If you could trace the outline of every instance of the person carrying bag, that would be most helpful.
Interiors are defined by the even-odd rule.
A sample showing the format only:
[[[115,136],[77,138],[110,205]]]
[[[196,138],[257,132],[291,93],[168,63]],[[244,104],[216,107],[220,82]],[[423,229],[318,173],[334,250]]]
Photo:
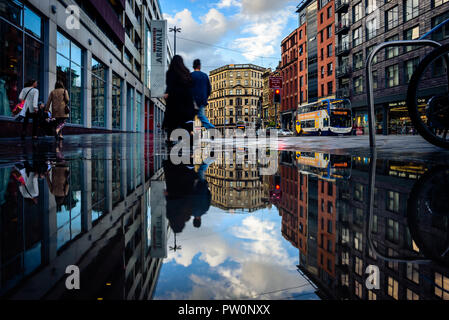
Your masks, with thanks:
[[[32,133],[33,139],[37,139],[37,135],[38,121],[37,117],[38,105],[39,92],[37,88],[38,84],[37,80],[30,80],[25,84],[25,88],[20,92],[19,99],[23,105],[22,109],[16,119],[18,121],[24,119],[21,137],[23,141],[26,135],[29,119],[33,119]],[[15,110],[21,107],[17,106],[13,111]]]
[[[58,81],[55,86],[55,90],[52,91],[49,96],[45,109],[45,111],[50,111],[50,107],[51,109],[52,117],[56,118],[55,123],[55,139],[63,140],[62,131],[70,114],[69,99],[68,91],[65,88],[62,82]]]

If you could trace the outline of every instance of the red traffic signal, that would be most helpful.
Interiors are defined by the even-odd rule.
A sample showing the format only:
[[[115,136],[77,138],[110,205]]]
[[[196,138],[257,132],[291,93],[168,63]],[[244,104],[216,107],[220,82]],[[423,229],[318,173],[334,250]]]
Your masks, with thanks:
[[[280,89],[276,89],[275,91],[274,98],[274,103],[281,103],[281,91]]]

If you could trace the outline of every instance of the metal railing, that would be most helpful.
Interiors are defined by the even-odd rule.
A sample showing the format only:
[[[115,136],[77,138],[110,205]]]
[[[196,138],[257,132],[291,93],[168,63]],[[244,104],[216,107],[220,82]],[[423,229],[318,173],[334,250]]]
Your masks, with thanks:
[[[351,67],[349,65],[345,64],[346,65],[342,65],[338,67],[337,66],[336,72],[336,76],[338,77],[342,77],[351,73]]]
[[[433,40],[404,40],[402,41],[396,41],[386,42],[379,45],[375,47],[367,58],[366,67],[367,100],[368,104],[369,135],[370,139],[370,147],[372,148],[376,146],[376,131],[374,99],[373,77],[372,72],[372,66],[375,55],[381,50],[386,48],[393,47],[420,46],[429,46],[437,48],[443,45]]]
[[[336,53],[338,55],[339,55],[345,52],[349,52],[351,49],[351,44],[348,42],[343,42],[345,43],[341,43],[337,46]]]
[[[351,24],[349,19],[347,18],[343,18],[336,24],[335,31],[337,35],[339,33],[346,29],[349,30]]]
[[[342,7],[349,6],[349,0],[337,0],[335,6],[335,11],[338,12]]]

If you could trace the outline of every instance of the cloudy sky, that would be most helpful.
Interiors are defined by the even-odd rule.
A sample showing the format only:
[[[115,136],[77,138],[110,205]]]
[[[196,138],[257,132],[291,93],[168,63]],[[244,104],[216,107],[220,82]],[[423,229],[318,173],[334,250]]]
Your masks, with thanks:
[[[177,48],[178,53],[184,57],[190,69],[194,58],[200,58],[203,62],[203,68],[205,72],[209,71],[227,64],[248,63],[275,68],[281,58],[280,47],[281,40],[297,27],[297,21],[296,6],[299,1],[282,0],[160,0],[161,7],[169,27],[177,26],[182,28],[182,32],[178,35]],[[173,45],[173,33],[169,33],[170,41]]]

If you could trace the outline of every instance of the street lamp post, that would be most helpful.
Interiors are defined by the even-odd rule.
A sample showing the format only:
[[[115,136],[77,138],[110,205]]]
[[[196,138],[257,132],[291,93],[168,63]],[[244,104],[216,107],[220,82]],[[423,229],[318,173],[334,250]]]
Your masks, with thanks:
[[[181,28],[179,28],[175,26],[174,27],[169,29],[169,32],[174,32],[174,54],[176,55],[177,50],[176,49],[176,39],[177,33],[181,33]]]

